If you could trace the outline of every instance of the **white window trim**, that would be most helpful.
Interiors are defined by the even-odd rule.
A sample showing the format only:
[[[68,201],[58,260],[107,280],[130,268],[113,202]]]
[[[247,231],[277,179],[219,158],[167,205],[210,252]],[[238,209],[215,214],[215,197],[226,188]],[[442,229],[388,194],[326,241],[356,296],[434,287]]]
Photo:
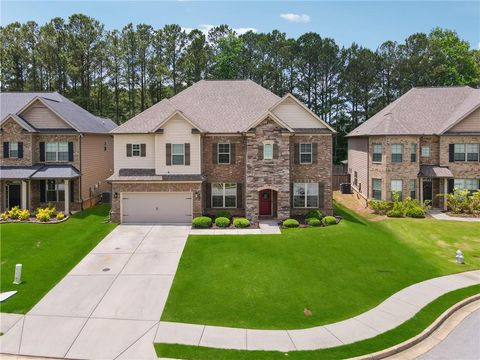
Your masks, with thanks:
[[[478,161],[479,151],[478,144],[476,143],[456,143],[458,144],[454,144],[454,158],[454,162],[476,162]],[[468,149],[469,145],[477,146],[477,152],[468,152]],[[464,149],[464,152],[457,152],[455,149],[455,147],[458,145],[463,145]],[[477,159],[475,160],[468,160],[468,154],[477,154]],[[455,158],[456,154],[461,154],[464,153],[464,160],[456,160]]]
[[[19,142],[10,142],[8,147],[9,149],[9,158],[14,158],[18,159],[18,157],[19,145],[18,147]],[[16,156],[13,156],[12,153],[12,144],[16,144]]]
[[[430,157],[431,155],[431,150],[430,146],[426,145],[422,145],[421,148],[421,157]],[[428,155],[425,155],[424,153],[424,149],[428,149]]]
[[[46,142],[45,145],[45,162],[60,162],[69,161],[69,157],[68,159],[69,153],[68,146],[68,141],[58,141],[56,142]],[[67,152],[66,150],[67,155],[67,159],[65,160],[59,160],[59,152],[60,154],[59,148],[59,144],[67,144]],[[47,151],[48,145],[48,144],[54,144],[56,145],[55,156],[55,160],[51,160],[47,159],[47,153],[53,153],[53,151]],[[66,152],[61,152],[64,153]]]
[[[464,178],[455,178],[454,181],[454,188],[457,189],[462,190],[467,189],[470,191],[474,191],[480,189],[480,179]],[[474,189],[469,189],[466,187],[465,186],[467,180],[472,181],[476,181],[477,183],[477,189],[473,190]],[[461,187],[455,186],[455,182],[459,182],[460,180],[463,184],[463,187]]]
[[[185,164],[185,144],[183,143],[181,144],[171,144],[171,164],[174,166],[184,166]],[[175,156],[183,155],[182,156],[183,158],[183,162],[180,164],[175,164],[173,160],[175,154]],[[182,153],[174,153],[174,146],[176,145],[181,145],[182,147]]]
[[[217,164],[223,165],[227,165],[231,164],[231,144],[229,143],[218,143],[217,146]],[[220,157],[221,153],[223,155],[228,154],[228,157],[229,161],[227,162],[220,162]],[[226,152],[220,152],[220,145],[228,145],[228,153]]]
[[[382,162],[383,154],[383,145],[380,143],[373,143],[372,146],[372,162],[376,163],[380,163]],[[380,160],[374,160],[375,155],[377,155],[380,154]],[[376,147],[380,147],[380,153],[374,151]]]
[[[235,183],[212,183],[211,186],[211,207],[214,208],[222,209],[231,208],[237,208],[237,184]],[[234,184],[235,186],[235,193],[234,198],[235,196],[235,202],[234,206],[229,206],[227,207],[225,203],[226,197],[226,184]],[[214,206],[213,196],[221,196],[219,195],[214,195],[213,190],[213,188],[215,184],[221,184],[222,186],[222,206]],[[230,196],[234,196],[232,195],[227,195]]]
[[[46,202],[51,202],[49,201],[56,202],[63,202],[65,199],[65,187],[62,191],[58,189],[59,185],[64,184],[62,180],[46,180],[45,185],[45,198]],[[48,193],[50,192],[55,192],[56,196],[56,200],[48,200]],[[55,183],[55,190],[49,190],[48,186],[48,182],[50,181],[54,181]],[[59,193],[62,192],[64,193],[64,200],[59,200]]]
[[[319,207],[319,203],[320,195],[318,192],[318,183],[294,183],[293,186],[293,208],[310,208],[315,209]],[[302,185],[305,189],[305,195],[304,206],[295,206],[295,196],[302,196],[300,195],[295,195],[295,185]],[[317,187],[317,194],[315,195],[309,195],[308,190],[308,185],[310,184],[315,184]],[[315,196],[317,197],[316,206],[308,206],[308,196]]]
[[[134,143],[131,144],[132,148],[132,157],[140,157],[141,155],[141,144],[139,143],[132,144]],[[138,155],[135,154],[135,151],[138,151]],[[138,150],[136,150],[133,148],[138,147]]]
[[[274,149],[273,151],[274,146],[273,141],[268,141],[263,143],[263,160],[273,160],[274,154],[273,155]],[[265,153],[266,146],[270,146],[271,148],[271,157],[267,157],[265,156],[266,152]]]
[[[393,193],[396,192],[396,193],[400,192],[401,196],[401,199],[403,199],[404,192],[403,191],[403,180],[399,179],[392,179],[390,182],[390,191],[393,197]],[[394,190],[393,187],[393,183],[395,182],[399,182],[400,184],[400,190]]]
[[[312,164],[313,162],[313,144],[311,143],[300,143],[299,146],[299,163],[302,164]],[[310,155],[310,161],[308,162],[303,162],[302,159],[302,154],[305,154]],[[310,145],[310,152],[302,151],[302,145]]]
[[[403,156],[403,144],[399,143],[396,143],[391,145],[391,162],[394,163],[401,163],[404,161]],[[400,155],[401,159],[400,161],[393,161],[394,155]],[[400,152],[394,152],[394,148],[395,150],[398,146],[400,148]]]
[[[372,178],[372,198],[374,198],[375,200],[374,193],[375,191],[379,191],[380,193],[380,199],[377,200],[381,200],[383,193],[382,189],[383,185],[383,182],[381,178]],[[375,189],[375,187],[374,185],[376,182],[379,183],[379,189]]]

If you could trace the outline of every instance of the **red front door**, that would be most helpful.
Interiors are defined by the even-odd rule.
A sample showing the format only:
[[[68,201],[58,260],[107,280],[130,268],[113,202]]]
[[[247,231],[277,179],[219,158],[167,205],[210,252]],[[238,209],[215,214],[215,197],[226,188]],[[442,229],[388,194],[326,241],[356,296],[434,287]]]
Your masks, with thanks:
[[[269,216],[272,215],[272,204],[271,197],[272,193],[271,190],[263,190],[259,192],[260,200],[260,215],[265,215]]]

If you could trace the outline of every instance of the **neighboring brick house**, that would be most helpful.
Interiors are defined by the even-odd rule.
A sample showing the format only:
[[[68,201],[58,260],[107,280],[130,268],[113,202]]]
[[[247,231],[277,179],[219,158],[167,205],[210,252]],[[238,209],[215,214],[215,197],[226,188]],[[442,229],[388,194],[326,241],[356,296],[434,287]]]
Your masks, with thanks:
[[[455,87],[414,88],[379,112],[347,135],[348,139],[348,167],[354,191],[365,201],[372,198],[386,200],[390,200],[394,191],[400,193],[404,197],[408,195],[422,201],[431,199],[433,207],[446,208],[442,194],[451,193],[456,188],[473,190],[480,189],[480,90],[466,87]]]
[[[32,210],[51,203],[58,209],[67,212],[84,208],[95,204],[101,193],[111,188],[105,179],[113,173],[113,136],[108,133],[117,126],[111,120],[97,117],[57,93],[0,93],[0,141],[2,145],[0,152],[0,211],[16,206]]]
[[[124,223],[163,222],[190,222],[193,216],[204,214],[214,215],[221,210],[227,210],[233,215],[246,217],[255,220],[264,217],[283,219],[314,209],[319,209],[328,214],[332,213],[331,169],[332,165],[332,136],[335,131],[290,94],[281,98],[249,80],[221,81],[200,81],[170,99],[165,99],[113,130],[115,152],[115,173],[110,178],[113,193],[112,220]]]

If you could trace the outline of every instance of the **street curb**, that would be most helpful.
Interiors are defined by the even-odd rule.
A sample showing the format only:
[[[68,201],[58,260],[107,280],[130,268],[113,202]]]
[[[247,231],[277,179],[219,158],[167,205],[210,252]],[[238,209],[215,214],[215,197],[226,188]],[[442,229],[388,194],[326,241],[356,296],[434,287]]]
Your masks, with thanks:
[[[401,343],[375,353],[351,358],[349,360],[377,360],[386,358],[400,353],[420,343],[428,338],[437,330],[454,314],[466,306],[477,301],[480,301],[480,294],[476,294],[457,303],[443,313],[429,326],[418,335]]]

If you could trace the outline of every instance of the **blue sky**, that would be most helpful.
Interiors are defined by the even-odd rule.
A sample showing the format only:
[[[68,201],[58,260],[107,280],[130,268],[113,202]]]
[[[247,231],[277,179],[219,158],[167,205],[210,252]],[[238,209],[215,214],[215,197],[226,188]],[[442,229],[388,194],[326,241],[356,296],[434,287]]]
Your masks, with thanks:
[[[353,41],[373,49],[386,40],[402,41],[409,35],[415,32],[428,32],[437,26],[454,30],[464,39],[470,42],[472,48],[478,48],[480,41],[480,1],[465,2],[459,1],[319,1],[250,1],[246,2],[230,1],[56,1],[1,1],[1,25],[16,21],[24,22],[31,19],[41,24],[56,16],[66,18],[73,13],[80,12],[93,17],[104,23],[107,29],[121,28],[128,23],[147,23],[157,28],[169,23],[177,23],[185,28],[200,27],[206,29],[210,26],[225,23],[240,31],[251,28],[261,32],[266,32],[276,29],[286,32],[288,36],[297,37],[303,33],[310,31],[318,32],[322,37],[332,37],[341,45],[349,46]]]

